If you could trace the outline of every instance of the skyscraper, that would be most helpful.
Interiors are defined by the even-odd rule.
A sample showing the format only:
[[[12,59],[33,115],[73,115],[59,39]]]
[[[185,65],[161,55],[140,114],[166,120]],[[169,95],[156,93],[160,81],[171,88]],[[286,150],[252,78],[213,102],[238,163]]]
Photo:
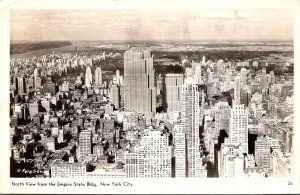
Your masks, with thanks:
[[[21,95],[22,95],[26,92],[25,81],[24,77],[21,76],[17,78],[18,83],[17,87],[18,85],[18,94]]]
[[[79,135],[79,152],[80,156],[79,160],[82,161],[83,161],[86,156],[92,153],[92,135],[90,130],[82,130]]]
[[[124,92],[124,103],[125,109],[136,112],[144,114],[149,122],[156,110],[156,92],[154,84],[153,56],[151,55],[151,51],[147,48],[134,47],[124,53],[124,83],[125,87]]]
[[[176,124],[174,128],[174,142],[175,146],[174,150],[175,162],[175,177],[186,177],[186,139],[182,124]]]
[[[202,60],[202,64],[205,65],[206,61],[206,59],[204,55],[203,54]]]
[[[41,88],[42,87],[41,78],[42,77],[37,76],[35,77],[34,78],[34,85],[35,89]]]
[[[85,83],[86,87],[89,87],[87,88],[91,87],[92,83],[92,75],[90,66],[89,65],[86,69],[85,79]]]
[[[240,100],[241,94],[240,89],[241,91],[240,87],[241,89],[240,77],[238,76],[236,76],[234,80],[234,103],[236,104],[240,104]]]
[[[247,85],[247,69],[243,68],[241,68],[240,74],[240,78],[241,86],[243,86]]]
[[[34,77],[38,77],[39,75],[37,67],[36,69],[35,67],[34,71],[33,75],[34,73]]]
[[[266,69],[264,68],[262,69],[261,78],[261,88],[263,89],[268,87],[268,79],[266,73]]]
[[[126,176],[129,177],[154,178],[165,177],[171,177],[171,146],[168,146],[168,137],[161,135],[160,130],[150,130],[148,135],[142,136],[140,143],[134,152],[128,153],[128,152],[124,154]]]
[[[267,137],[258,137],[256,141],[255,142],[255,160],[258,167],[266,168],[270,168],[271,149],[271,145],[268,140]]]
[[[229,129],[229,123],[231,111],[231,107],[229,106],[228,102],[217,102],[219,103],[215,104],[215,128],[218,132],[223,129],[228,133]]]
[[[50,94],[55,95],[57,90],[56,89],[56,84],[53,82],[51,77],[49,76],[48,76],[46,81],[43,85],[43,92],[46,93],[52,93]],[[38,78],[37,76],[36,78]]]
[[[29,112],[30,118],[33,118],[34,115],[38,115],[39,113],[39,104],[36,102],[32,103],[29,103]]]
[[[194,76],[194,78],[197,84],[201,84],[202,82],[202,78],[201,73],[202,75],[201,68],[201,63],[197,63],[193,61],[192,64]]]
[[[238,104],[234,105],[231,111],[229,126],[229,139],[226,139],[225,144],[241,145],[242,147],[243,153],[248,153],[248,110],[244,108],[246,107],[243,105],[236,105]]]
[[[270,71],[269,76],[269,83],[271,84],[275,84],[275,75],[273,71]]]
[[[114,84],[112,86],[111,84],[110,93],[110,99],[111,105],[112,103],[117,110],[120,106],[120,89],[118,85]]]
[[[183,127],[185,131],[186,137],[186,148],[187,166],[186,177],[202,177],[203,175],[202,161],[200,155],[200,148],[199,127],[202,120],[201,116],[201,112],[199,102],[200,98],[200,94],[198,86],[193,80],[188,78],[183,86],[182,101],[182,121]]]
[[[168,115],[172,118],[173,114],[173,112],[177,112],[181,111],[181,106],[182,102],[181,97],[182,90],[181,90],[183,83],[184,79],[183,74],[166,74],[165,77],[166,95],[167,111]]]
[[[230,69],[228,68],[226,68],[225,78],[224,87],[224,91],[229,91],[231,87],[230,84],[231,86],[231,76]]]
[[[101,67],[97,67],[95,71],[95,84],[98,85],[102,85],[102,72]]]

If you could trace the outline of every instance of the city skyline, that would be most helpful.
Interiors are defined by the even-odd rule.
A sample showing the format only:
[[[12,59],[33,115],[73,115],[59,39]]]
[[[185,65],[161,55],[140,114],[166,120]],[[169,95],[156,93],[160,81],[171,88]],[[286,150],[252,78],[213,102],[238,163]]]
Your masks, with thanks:
[[[138,41],[145,40],[179,40],[183,41],[204,40],[293,40],[293,11],[289,9],[255,9],[252,8],[248,9],[162,9],[156,10],[150,9],[94,10],[63,9],[61,10],[12,10],[11,15],[11,41],[22,40],[34,41],[57,40],[118,40],[122,41],[127,40],[134,40]],[[159,28],[156,27],[159,23]]]

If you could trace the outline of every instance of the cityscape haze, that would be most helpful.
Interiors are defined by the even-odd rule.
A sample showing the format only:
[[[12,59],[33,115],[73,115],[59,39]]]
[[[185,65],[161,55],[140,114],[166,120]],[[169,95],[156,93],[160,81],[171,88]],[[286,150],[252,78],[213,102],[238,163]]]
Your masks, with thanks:
[[[10,163],[10,178],[86,178],[91,179],[118,178],[278,178],[290,177],[294,172],[294,64],[293,19],[292,10],[282,9],[223,9],[133,10],[55,10],[13,10],[11,14],[10,105]]]

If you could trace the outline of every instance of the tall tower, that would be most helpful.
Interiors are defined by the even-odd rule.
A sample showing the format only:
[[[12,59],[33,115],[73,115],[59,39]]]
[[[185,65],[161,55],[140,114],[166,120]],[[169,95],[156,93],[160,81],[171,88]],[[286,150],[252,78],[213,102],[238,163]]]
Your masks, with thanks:
[[[247,108],[246,110],[244,105],[234,105],[231,111],[229,126],[229,136],[230,144],[239,145],[241,145],[243,149],[242,153],[248,153],[248,112]]]
[[[87,130],[82,130],[79,135],[79,144],[78,142],[79,146],[80,158],[79,160],[82,162],[87,155],[91,154],[92,150],[92,136],[91,131]]]
[[[261,85],[262,89],[269,87],[268,86],[268,79],[266,73],[266,68],[264,68],[262,69],[261,78]]]
[[[247,84],[247,69],[243,68],[242,68],[240,72],[241,78],[240,76],[240,81],[242,86],[246,86]]]
[[[181,90],[183,83],[184,79],[183,74],[166,74],[165,77],[166,94],[167,112],[170,116],[175,112],[177,111],[177,112],[181,111],[181,106],[182,102],[181,97],[182,90]]]
[[[85,83],[86,87],[89,87],[87,88],[91,87],[92,83],[92,75],[90,66],[89,65],[86,69],[85,79]]]
[[[241,98],[240,85],[241,85],[240,82],[240,77],[238,76],[236,76],[234,80],[234,103],[236,104],[240,104],[240,96]]]
[[[275,84],[275,75],[273,71],[270,71],[269,76],[269,83],[271,84]]]
[[[100,67],[97,67],[95,71],[95,84],[98,85],[102,85],[102,71]]]
[[[223,90],[228,91],[229,91],[231,87],[230,84],[231,86],[231,76],[230,69],[228,68],[226,68],[225,79],[225,84],[224,88],[226,88]]]
[[[182,121],[183,127],[185,131],[186,137],[186,146],[187,168],[186,177],[202,177],[202,161],[200,157],[200,145],[199,130],[200,122],[202,121],[200,113],[200,104],[199,106],[200,93],[197,84],[191,80],[187,80],[183,86],[182,101],[183,99],[182,106]]]
[[[111,84],[110,91],[110,102],[114,105],[115,109],[118,109],[120,106],[120,89],[118,85],[114,84],[112,86]]]
[[[156,92],[154,84],[153,55],[152,57],[151,52],[148,48],[134,47],[124,53],[124,83],[125,87],[124,92],[124,104],[126,110],[142,113],[146,116],[147,122],[150,122],[151,118],[156,110]]]
[[[202,84],[202,78],[201,73],[202,75],[201,68],[201,64],[202,66],[203,62],[202,63],[198,63],[193,61],[193,63],[192,61],[193,71],[194,75],[193,75],[195,80],[197,84]]]
[[[202,61],[203,66],[206,62],[206,59],[204,55],[203,54]]]
[[[184,127],[180,124],[176,124],[174,128],[174,142],[175,146],[174,150],[175,160],[175,177],[186,177],[186,138],[183,128]]]
[[[24,90],[26,90],[25,81],[24,77],[22,76],[21,76],[17,78],[18,84],[18,93],[19,95],[23,95],[26,91]]]

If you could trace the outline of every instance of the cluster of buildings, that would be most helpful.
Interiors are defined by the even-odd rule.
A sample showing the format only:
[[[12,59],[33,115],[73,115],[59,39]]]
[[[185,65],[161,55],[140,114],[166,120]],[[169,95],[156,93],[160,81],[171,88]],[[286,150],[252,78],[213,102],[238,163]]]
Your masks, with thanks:
[[[191,62],[192,66],[184,69],[184,73],[176,74],[155,75],[153,64],[154,56],[149,48],[133,47],[123,54],[124,75],[118,69],[111,80],[104,80],[102,68],[93,64],[95,59],[80,55],[62,54],[46,55],[38,58],[11,60],[10,120],[11,132],[11,177],[93,178],[106,178],[139,177],[143,178],[166,177],[193,177],[206,178],[209,172],[215,172],[218,177],[256,177],[287,176],[292,173],[293,147],[293,76],[285,75],[275,75],[272,71],[267,74],[265,68],[255,72],[245,65],[230,62],[206,60],[204,56],[200,62]],[[157,95],[163,95],[163,112],[157,113]],[[83,71],[75,78],[67,75],[79,66]],[[52,79],[54,74],[60,75],[60,82]],[[250,140],[251,135],[257,135],[256,140]],[[243,66],[240,71],[236,71],[236,66]],[[113,57],[105,55],[97,59]],[[213,170],[208,168],[208,164],[212,164]],[[255,67],[257,62],[252,62]]]

